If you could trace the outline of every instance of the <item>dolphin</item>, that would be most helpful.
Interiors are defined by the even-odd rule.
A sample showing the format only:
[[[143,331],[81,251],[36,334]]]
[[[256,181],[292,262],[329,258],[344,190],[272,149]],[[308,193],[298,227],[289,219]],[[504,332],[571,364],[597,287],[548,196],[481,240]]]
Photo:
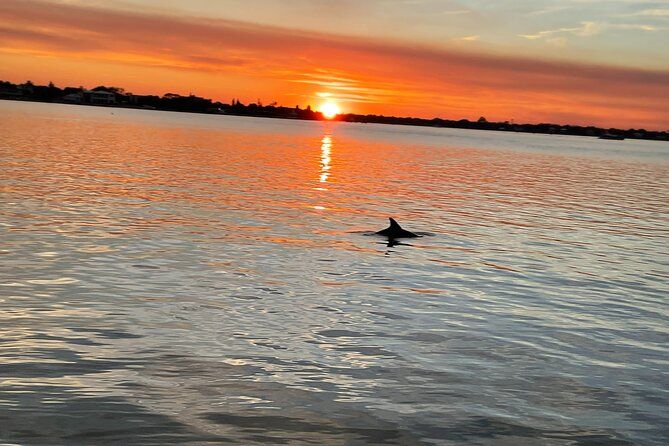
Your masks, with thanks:
[[[390,222],[390,226],[383,230],[377,232],[374,234],[385,236],[390,239],[405,238],[411,238],[420,237],[420,236],[412,232],[406,230],[401,227],[393,218],[389,218]]]

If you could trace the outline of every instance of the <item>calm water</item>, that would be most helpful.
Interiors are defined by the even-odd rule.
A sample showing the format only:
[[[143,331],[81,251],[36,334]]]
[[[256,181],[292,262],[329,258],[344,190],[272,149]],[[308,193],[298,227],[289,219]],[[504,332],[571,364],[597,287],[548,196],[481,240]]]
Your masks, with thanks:
[[[90,445],[238,444],[417,445],[666,445],[669,440],[669,259],[669,143],[603,141],[588,138],[228,117],[0,101],[0,443]],[[363,231],[383,229],[392,215],[409,229],[434,234],[392,247]]]

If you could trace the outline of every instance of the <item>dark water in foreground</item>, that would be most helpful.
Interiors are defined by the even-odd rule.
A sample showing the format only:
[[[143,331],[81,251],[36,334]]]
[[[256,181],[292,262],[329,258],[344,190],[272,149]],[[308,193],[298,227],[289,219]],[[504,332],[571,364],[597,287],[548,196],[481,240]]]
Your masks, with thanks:
[[[0,100],[0,443],[90,445],[238,444],[567,445],[668,445],[669,361],[668,346],[669,145],[660,143],[384,126],[317,123],[6,102]],[[384,228],[391,214],[409,229],[435,234],[389,248],[380,239],[355,232]]]

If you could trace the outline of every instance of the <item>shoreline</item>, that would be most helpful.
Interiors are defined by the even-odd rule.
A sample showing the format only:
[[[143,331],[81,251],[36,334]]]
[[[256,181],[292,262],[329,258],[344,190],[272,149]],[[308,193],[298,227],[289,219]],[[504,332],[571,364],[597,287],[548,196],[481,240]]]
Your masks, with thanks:
[[[287,107],[263,107],[259,113],[247,110],[194,110],[171,108],[161,108],[121,103],[109,104],[75,103],[64,101],[45,100],[25,98],[0,97],[0,100],[19,102],[29,102],[118,109],[176,112],[199,114],[279,119],[309,121],[340,122],[346,122],[367,124],[398,125],[417,127],[446,128],[519,133],[541,134],[561,136],[580,136],[611,140],[631,139],[653,141],[669,141],[669,132],[655,131],[648,131],[641,129],[608,129],[592,126],[585,126],[550,124],[518,124],[506,122],[471,121],[464,119],[456,121],[437,118],[430,119],[420,118],[407,118],[377,115],[341,114],[332,119],[325,119],[320,112],[313,112],[309,109],[305,110],[310,113],[310,117],[290,116],[282,113]]]

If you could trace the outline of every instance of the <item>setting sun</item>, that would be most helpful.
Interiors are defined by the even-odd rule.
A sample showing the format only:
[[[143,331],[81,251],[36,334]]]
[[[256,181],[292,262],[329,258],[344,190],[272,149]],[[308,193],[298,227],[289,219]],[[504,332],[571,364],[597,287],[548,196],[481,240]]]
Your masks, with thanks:
[[[332,102],[326,102],[321,106],[320,110],[324,117],[328,119],[331,119],[338,115],[340,112],[339,106],[336,103]]]

